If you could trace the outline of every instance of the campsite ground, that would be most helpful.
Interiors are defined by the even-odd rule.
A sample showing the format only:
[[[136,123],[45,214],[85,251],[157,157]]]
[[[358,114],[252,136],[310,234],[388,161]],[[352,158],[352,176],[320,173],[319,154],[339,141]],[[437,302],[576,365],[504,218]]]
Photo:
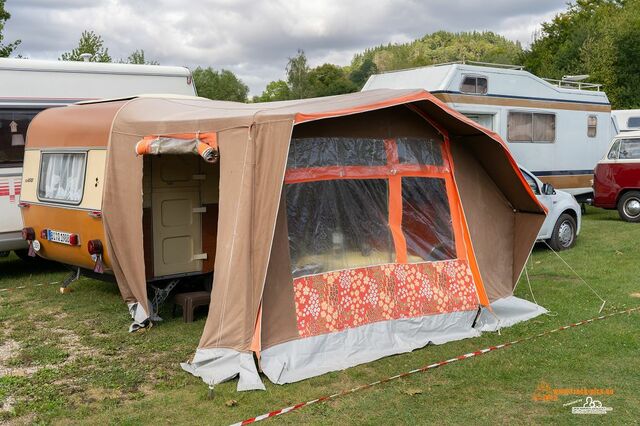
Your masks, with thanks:
[[[278,386],[266,382],[267,392],[235,393],[235,381],[216,386],[214,399],[207,399],[207,386],[180,369],[178,363],[192,355],[204,325],[204,317],[191,324],[183,324],[180,318],[171,318],[170,307],[165,308],[165,322],[142,334],[128,334],[128,316],[115,285],[86,279],[73,284],[72,294],[60,295],[56,285],[33,286],[62,280],[66,271],[52,264],[26,264],[13,257],[0,259],[0,288],[27,287],[0,294],[0,423],[50,423],[137,424],[158,423],[191,424],[228,424],[269,411],[329,394],[482,348],[596,316],[601,303],[549,250],[536,247],[529,268],[533,291],[538,302],[553,313],[483,337],[429,347],[290,385]],[[640,311],[593,323],[348,395],[326,404],[309,407],[274,420],[287,423],[391,423],[574,423],[585,421],[562,404],[584,398],[580,395],[560,395],[557,401],[536,401],[534,397],[546,395],[537,388],[569,390],[592,389],[612,390],[614,394],[595,397],[614,410],[603,416],[590,416],[589,420],[604,423],[633,423],[640,417]],[[640,225],[621,222],[616,213],[590,208],[583,223],[583,232],[575,248],[562,255],[607,301],[605,313],[640,305]],[[520,281],[516,295],[531,300],[528,283]]]

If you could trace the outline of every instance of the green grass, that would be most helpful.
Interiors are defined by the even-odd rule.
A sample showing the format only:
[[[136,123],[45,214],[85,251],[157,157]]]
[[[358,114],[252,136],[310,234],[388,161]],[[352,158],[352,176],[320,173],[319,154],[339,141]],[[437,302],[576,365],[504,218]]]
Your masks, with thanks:
[[[59,295],[57,285],[31,286],[61,280],[67,272],[55,265],[29,265],[13,257],[0,259],[0,288],[28,285],[26,289],[0,293],[0,347],[13,349],[0,368],[9,368],[9,375],[0,376],[0,401],[11,401],[12,409],[0,413],[0,422],[59,424],[91,423],[98,424],[225,424],[379,379],[483,347],[526,336],[597,315],[601,303],[548,249],[537,247],[528,266],[536,300],[551,311],[554,316],[542,316],[496,333],[487,333],[478,338],[434,346],[289,385],[277,386],[264,379],[267,391],[236,393],[236,382],[217,385],[214,399],[207,399],[207,388],[200,380],[182,371],[178,365],[193,354],[205,322],[202,314],[196,322],[187,325],[163,311],[166,321],[142,334],[128,334],[128,314],[115,285],[84,278],[72,285],[73,293]],[[328,403],[305,408],[269,422],[325,424],[492,423],[576,423],[626,424],[637,423],[640,416],[640,312],[611,318],[345,396]],[[577,246],[562,256],[608,301],[604,312],[640,305],[640,226],[619,221],[615,213],[589,208]],[[532,396],[539,383],[544,381],[554,388],[612,388],[616,394],[599,398],[614,410],[605,416],[576,416],[561,404],[581,397],[560,396],[558,401],[533,401]],[[515,295],[532,300],[526,282],[520,282]],[[238,402],[232,407],[225,403],[232,399]]]

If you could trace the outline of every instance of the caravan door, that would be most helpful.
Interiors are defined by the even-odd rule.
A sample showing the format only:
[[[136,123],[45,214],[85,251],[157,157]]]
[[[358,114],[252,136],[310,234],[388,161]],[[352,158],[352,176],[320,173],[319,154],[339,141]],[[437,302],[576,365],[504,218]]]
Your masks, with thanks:
[[[202,249],[201,220],[202,211],[200,198],[199,157],[188,155],[165,155],[153,157],[152,162],[152,197],[154,272],[156,277],[201,271],[204,257],[201,253]]]

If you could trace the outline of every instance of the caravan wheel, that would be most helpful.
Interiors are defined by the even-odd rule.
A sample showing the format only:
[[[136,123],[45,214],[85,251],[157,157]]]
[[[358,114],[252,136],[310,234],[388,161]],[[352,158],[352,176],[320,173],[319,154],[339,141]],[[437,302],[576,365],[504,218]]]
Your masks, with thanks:
[[[622,219],[628,222],[640,222],[640,191],[631,191],[624,194],[620,199],[618,203],[618,211],[621,218]]]

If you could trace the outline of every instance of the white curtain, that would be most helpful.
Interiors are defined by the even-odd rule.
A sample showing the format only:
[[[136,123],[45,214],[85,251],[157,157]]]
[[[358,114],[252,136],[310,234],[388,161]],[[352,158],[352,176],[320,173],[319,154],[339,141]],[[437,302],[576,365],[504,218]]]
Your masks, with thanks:
[[[41,175],[40,173],[39,196],[43,199],[73,203],[78,203],[82,200],[86,153],[43,153]]]

